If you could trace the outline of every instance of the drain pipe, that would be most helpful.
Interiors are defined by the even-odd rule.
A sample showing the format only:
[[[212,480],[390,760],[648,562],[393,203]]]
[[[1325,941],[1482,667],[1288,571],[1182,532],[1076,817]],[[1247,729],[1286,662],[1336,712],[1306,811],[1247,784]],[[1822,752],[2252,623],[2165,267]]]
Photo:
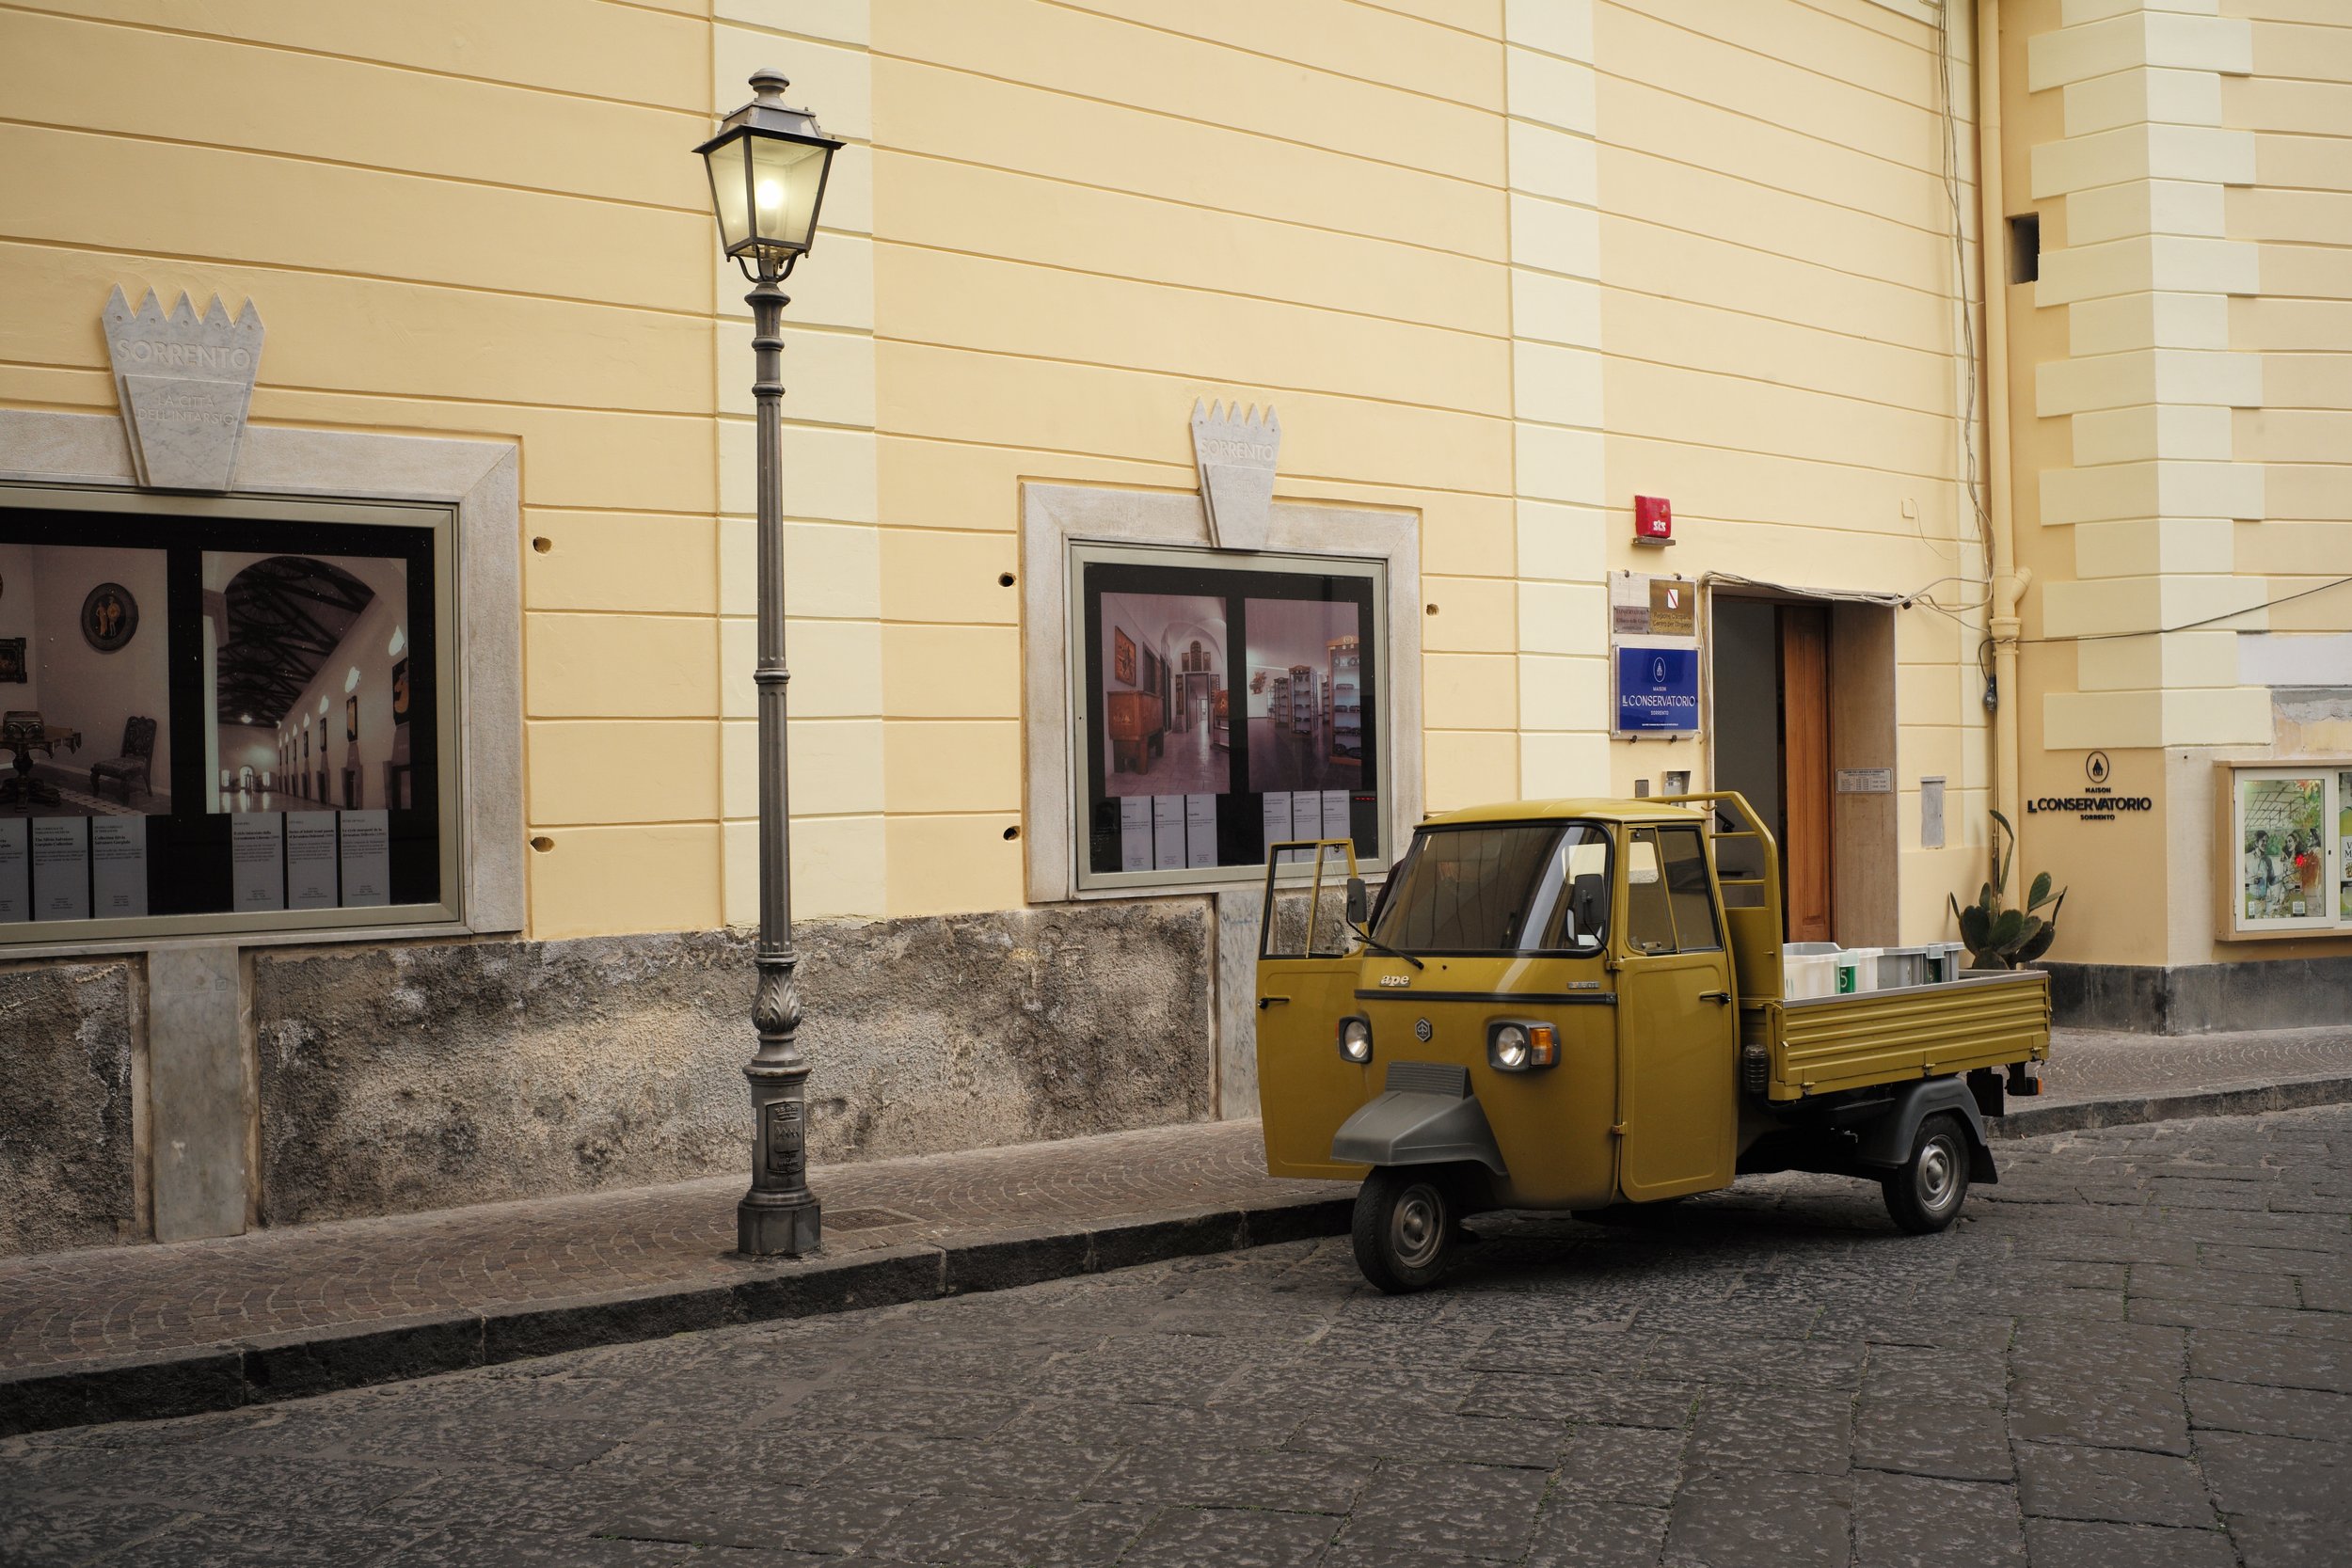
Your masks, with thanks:
[[[2021,818],[2018,661],[2019,605],[2032,574],[2016,566],[2011,477],[2007,273],[1998,0],[1976,0],[1980,264],[1983,302],[1986,477],[1992,578],[1989,631],[1994,649],[1993,730],[1994,767],[1993,803],[2015,827]]]

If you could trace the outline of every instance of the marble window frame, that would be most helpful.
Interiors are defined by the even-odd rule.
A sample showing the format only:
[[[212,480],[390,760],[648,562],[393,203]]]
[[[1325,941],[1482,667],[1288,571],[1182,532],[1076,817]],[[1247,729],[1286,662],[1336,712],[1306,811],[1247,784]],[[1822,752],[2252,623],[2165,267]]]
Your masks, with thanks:
[[[221,497],[431,505],[452,508],[455,663],[449,688],[458,704],[459,897],[455,920],[417,924],[334,926],[267,931],[188,931],[185,940],[246,946],[293,942],[314,944],[521,931],[526,924],[525,819],[522,788],[522,626],[518,448],[516,443],[255,425],[243,434],[233,490]],[[170,514],[182,493],[139,487],[121,421],[110,415],[0,408],[0,483],[117,492],[124,513]],[[183,939],[159,932],[141,936],[9,943],[8,959],[145,949]]]
[[[1074,542],[1214,548],[1205,511],[1199,494],[1026,482],[1022,488],[1024,810],[1026,895],[1031,904],[1208,894],[1263,886],[1263,868],[1231,867],[1216,880],[1171,879],[1165,885],[1079,888],[1075,854],[1079,838],[1072,757],[1079,724],[1072,702],[1069,574],[1070,546]],[[1387,843],[1400,851],[1423,813],[1420,518],[1413,511],[1278,502],[1271,507],[1264,549],[1271,553],[1376,561],[1386,565],[1386,767]],[[1249,552],[1230,552],[1236,565],[1247,565]]]

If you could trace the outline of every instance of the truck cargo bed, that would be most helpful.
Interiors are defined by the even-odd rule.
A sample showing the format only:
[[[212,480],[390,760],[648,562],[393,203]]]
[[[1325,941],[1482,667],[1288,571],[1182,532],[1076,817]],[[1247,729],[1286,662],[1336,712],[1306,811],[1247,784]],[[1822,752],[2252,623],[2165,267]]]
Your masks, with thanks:
[[[2048,975],[2039,971],[1970,973],[1952,982],[1789,1002],[1763,1001],[1743,1008],[1743,1038],[1767,1044],[1771,1067],[1768,1099],[1780,1101],[2047,1057],[2050,1014]]]

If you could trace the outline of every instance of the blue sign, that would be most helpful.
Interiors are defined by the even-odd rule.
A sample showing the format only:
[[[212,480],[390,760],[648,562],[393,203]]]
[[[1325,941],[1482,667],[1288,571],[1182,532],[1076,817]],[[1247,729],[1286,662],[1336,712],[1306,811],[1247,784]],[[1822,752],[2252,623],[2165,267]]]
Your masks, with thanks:
[[[1698,654],[1695,648],[1619,646],[1616,650],[1615,677],[1616,728],[1619,733],[1696,734],[1699,728]]]

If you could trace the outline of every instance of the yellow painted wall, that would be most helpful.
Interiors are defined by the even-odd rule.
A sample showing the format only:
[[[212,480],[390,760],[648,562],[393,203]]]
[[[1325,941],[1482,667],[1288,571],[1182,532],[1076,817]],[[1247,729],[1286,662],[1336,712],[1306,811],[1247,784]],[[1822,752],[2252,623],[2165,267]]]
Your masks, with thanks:
[[[1280,496],[1411,509],[1422,522],[1428,804],[1626,786],[1664,753],[1607,742],[1605,571],[1660,564],[1626,544],[1635,491],[1672,496],[1683,540],[1666,564],[1830,590],[1908,592],[1983,576],[1962,472],[1953,198],[1973,230],[1972,130],[1959,126],[1960,189],[1946,189],[1932,8],[1902,0],[416,0],[368,8],[269,1],[41,0],[0,11],[0,403],[111,410],[97,310],[111,285],[255,298],[270,328],[253,414],[259,421],[508,437],[522,444],[527,793],[534,935],[707,927],[754,914],[750,356],[742,281],[718,261],[695,143],[766,63],[843,139],[819,245],[788,286],[786,440],[798,912],[881,916],[1006,908],[1022,902],[1020,585],[1009,586],[1024,478],[1191,489],[1194,400],[1274,401],[1285,425]],[[1987,765],[1975,673],[1981,593],[1963,580],[1899,617],[1903,934],[1942,935],[1944,892],[1975,881]],[[1947,777],[1950,849],[1915,850],[1919,776]],[[1973,91],[1963,38],[1953,84],[1964,112]]]
[[[1937,31],[1923,9],[1862,0],[1759,0],[1694,6],[1676,0],[1604,0],[1594,7],[1607,486],[1601,529],[1610,570],[1732,574],[1804,591],[1921,594],[1945,607],[1897,610],[1899,917],[1904,942],[1950,935],[1945,895],[1980,881],[1990,779],[1976,653],[1983,636],[1984,561],[1961,445],[1966,364],[1956,294],[1963,267],[1975,293],[1974,87],[1969,29],[1955,40],[1956,178],[1947,185]],[[1613,748],[1613,787],[1692,765],[1692,749],[1652,741]],[[1670,498],[1678,545],[1662,552],[1631,546],[1633,495]],[[1946,779],[1946,849],[1920,848],[1919,779]],[[1954,204],[1964,217],[1967,251],[1954,254]]]

